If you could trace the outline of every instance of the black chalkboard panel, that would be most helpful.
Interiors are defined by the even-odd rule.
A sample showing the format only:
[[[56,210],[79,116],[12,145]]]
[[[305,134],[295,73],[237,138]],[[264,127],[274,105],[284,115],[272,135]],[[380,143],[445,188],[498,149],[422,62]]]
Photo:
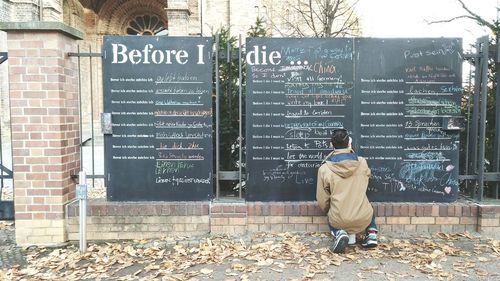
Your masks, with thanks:
[[[458,163],[459,131],[451,131],[443,130],[443,120],[460,115],[460,99],[462,92],[461,81],[462,77],[462,43],[460,39],[383,39],[365,38],[356,40],[356,74],[354,103],[358,106],[355,111],[355,130],[357,151],[367,159],[372,171],[368,195],[373,201],[455,201],[458,195]]]
[[[455,201],[458,193],[458,131],[443,131],[443,119],[460,115],[461,75],[461,40],[452,38],[396,39],[347,38],[331,39],[299,39],[253,38],[247,40],[247,112],[246,116],[247,138],[247,201],[286,201],[315,200],[317,167],[330,150],[328,141],[334,128],[344,127],[350,130],[354,139],[354,149],[362,156],[366,157],[373,174],[369,186],[368,196],[374,201]]]
[[[104,52],[103,69],[104,111],[112,114],[112,134],[105,135],[105,170],[108,201],[135,201],[139,200],[160,201],[177,201],[208,200],[213,194],[212,153],[212,102],[211,98],[212,82],[212,38],[190,37],[131,37],[105,36],[103,47]]]
[[[352,39],[333,40],[329,39],[285,39],[253,38],[247,40],[246,49],[247,55],[247,106],[246,110],[247,146],[247,167],[248,187],[246,199],[251,201],[315,200],[316,174],[321,161],[329,152],[329,137],[335,128],[352,127],[352,104],[354,55]]]

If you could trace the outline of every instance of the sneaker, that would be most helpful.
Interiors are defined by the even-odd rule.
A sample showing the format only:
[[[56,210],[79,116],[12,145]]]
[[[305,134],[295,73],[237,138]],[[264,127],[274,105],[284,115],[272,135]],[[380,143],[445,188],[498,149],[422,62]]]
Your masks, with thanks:
[[[362,243],[362,246],[366,248],[372,248],[377,247],[378,244],[377,239],[377,233],[373,232],[372,232],[365,236],[365,237]]]
[[[335,238],[331,247],[331,250],[335,253],[344,253],[345,251],[346,246],[347,246],[349,241],[349,237],[347,233],[343,230],[339,230],[335,235]]]

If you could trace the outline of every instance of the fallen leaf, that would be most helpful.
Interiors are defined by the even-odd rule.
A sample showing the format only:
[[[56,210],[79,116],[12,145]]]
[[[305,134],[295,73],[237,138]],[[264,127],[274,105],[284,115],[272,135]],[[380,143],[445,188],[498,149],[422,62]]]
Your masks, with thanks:
[[[274,260],[272,259],[265,259],[267,260],[262,260],[257,262],[257,265],[260,266],[269,266],[273,264],[274,262]]]
[[[482,276],[487,276],[488,274],[488,272],[484,270],[480,269],[476,269],[475,271],[477,275]]]
[[[212,269],[204,268],[203,268],[199,271],[203,274],[208,275],[213,273],[213,270]]]
[[[367,279],[367,277],[363,276],[362,273],[357,273],[356,276],[360,279]]]

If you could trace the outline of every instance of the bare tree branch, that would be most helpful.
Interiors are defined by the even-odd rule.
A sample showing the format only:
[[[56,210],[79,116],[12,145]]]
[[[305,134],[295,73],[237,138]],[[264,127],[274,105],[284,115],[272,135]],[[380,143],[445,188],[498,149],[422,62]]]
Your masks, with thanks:
[[[467,7],[463,1],[464,0],[456,0],[461,4],[462,8],[468,13],[465,15],[457,16],[449,19],[433,21],[428,22],[428,24],[443,23],[447,23],[460,19],[470,19],[474,21],[480,25],[485,26],[491,30],[493,34],[498,35],[499,31],[499,27],[498,22],[493,22],[493,23],[486,20],[482,17],[472,11]]]
[[[359,0],[357,0],[351,3],[346,0],[297,0],[293,6],[293,0],[284,0],[283,11],[290,9],[294,15],[293,19],[288,18],[284,13],[273,14],[272,17],[275,21],[271,23],[274,26],[272,28],[282,35],[286,34],[302,36],[329,37],[334,37],[350,35],[359,35],[360,30],[359,21],[354,9]]]

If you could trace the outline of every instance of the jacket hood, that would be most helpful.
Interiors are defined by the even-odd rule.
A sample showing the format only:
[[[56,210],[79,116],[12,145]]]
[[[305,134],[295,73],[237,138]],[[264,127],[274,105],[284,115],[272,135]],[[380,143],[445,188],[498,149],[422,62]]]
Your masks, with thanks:
[[[328,155],[324,162],[330,170],[342,178],[346,178],[352,176],[357,169],[358,169],[360,165],[360,161],[358,160],[358,156],[351,149],[347,148],[345,149],[338,149]]]

